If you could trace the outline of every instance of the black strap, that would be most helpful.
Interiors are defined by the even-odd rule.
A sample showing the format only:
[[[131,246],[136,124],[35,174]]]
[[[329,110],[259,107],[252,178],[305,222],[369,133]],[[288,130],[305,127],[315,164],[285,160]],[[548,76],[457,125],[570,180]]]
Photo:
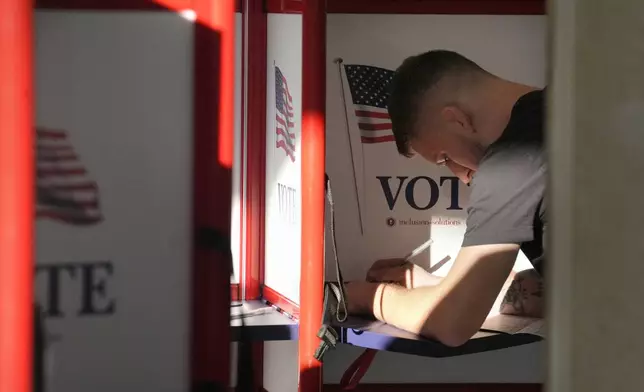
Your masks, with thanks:
[[[325,172],[325,193],[329,204],[331,225],[330,229],[331,233],[332,246],[338,282],[339,288],[339,293],[338,308],[336,314],[336,318],[338,322],[342,323],[348,319],[348,313],[346,297],[346,289],[344,280],[342,275],[338,256],[335,229],[335,221],[334,206],[332,194],[331,183],[329,176]]]

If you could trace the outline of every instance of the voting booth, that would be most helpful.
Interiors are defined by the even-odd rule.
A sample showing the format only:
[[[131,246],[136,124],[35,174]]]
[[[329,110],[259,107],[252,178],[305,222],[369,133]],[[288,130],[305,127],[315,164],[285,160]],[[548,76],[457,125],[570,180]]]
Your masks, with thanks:
[[[491,72],[507,79],[539,87],[546,86],[546,23],[542,2],[406,2],[402,1],[338,2],[331,1],[326,3],[325,60],[325,171],[332,180],[335,205],[338,254],[346,280],[364,280],[367,269],[376,259],[402,256],[431,237],[435,243],[414,262],[444,277],[459,251],[464,232],[469,190],[446,169],[430,165],[418,157],[410,159],[399,156],[396,150],[386,109],[387,85],[395,69],[406,57],[431,49],[455,50],[469,57]],[[266,181],[264,252],[264,284],[260,296],[289,317],[301,321],[310,310],[303,300],[305,288],[319,278],[305,270],[306,260],[291,256],[294,248],[291,224],[302,225],[300,234],[306,232],[307,220],[302,216],[314,206],[303,204],[308,198],[294,197],[304,189],[297,187],[306,179],[298,162],[299,132],[304,132],[299,122],[305,110],[295,89],[312,70],[300,62],[307,47],[306,39],[317,39],[301,32],[306,28],[306,12],[299,2],[268,2],[267,28]],[[337,326],[343,343],[356,346],[433,357],[451,357],[507,348],[537,342],[543,337],[542,321],[491,317],[485,326],[487,331],[479,333],[467,344],[457,349],[450,349],[379,323],[355,320],[345,326]],[[328,221],[325,230],[325,280],[337,280]],[[283,122],[292,129],[294,156],[284,149],[281,140]],[[516,272],[533,267],[521,253],[514,268]],[[284,62],[291,58],[303,72],[288,72]],[[300,349],[307,337],[299,328]],[[292,123],[284,122],[283,117],[293,114]],[[302,237],[301,247],[314,239]],[[282,109],[282,100],[288,100],[286,114]],[[301,283],[293,282],[299,272]]]
[[[3,66],[2,98],[3,194],[21,191],[20,198],[3,198],[3,211],[16,210],[33,226],[22,232],[25,248],[2,254],[3,297],[0,387],[1,391],[91,391],[137,390],[174,391],[230,384],[229,343],[220,346],[211,335],[228,342],[230,338],[228,318],[231,296],[230,281],[237,287],[240,274],[238,250],[240,233],[239,164],[241,150],[234,129],[241,127],[241,73],[233,69],[241,67],[241,13],[235,14],[234,1],[44,1],[34,3],[7,1],[2,5],[3,45]],[[24,318],[11,313],[8,299],[23,301],[25,292],[11,291],[19,282],[35,291]],[[34,344],[9,345],[6,338],[23,329],[16,323],[34,320]],[[25,168],[19,186],[6,184],[18,168]],[[27,267],[30,281],[20,281],[14,271]],[[23,113],[28,121],[12,123],[12,111]],[[34,369],[31,387],[22,379],[26,369]],[[8,214],[2,214],[3,226],[17,225]],[[26,210],[9,205],[16,200],[30,204]],[[13,154],[19,139],[28,150]],[[5,46],[5,36],[19,44]],[[2,235],[3,245],[15,241]],[[18,350],[33,347],[33,355]],[[34,359],[30,367],[21,359]]]
[[[543,2],[482,2],[326,1],[324,31],[307,33],[307,10],[312,13],[320,8],[306,8],[306,2],[268,2],[265,16],[266,54],[260,56],[266,63],[266,103],[265,166],[259,170],[266,192],[258,244],[263,244],[263,256],[258,256],[259,270],[264,271],[258,297],[289,319],[298,321],[301,365],[304,341],[312,337],[312,327],[302,325],[305,320],[316,320],[320,298],[310,299],[321,294],[317,270],[306,257],[307,247],[320,238],[308,237],[310,220],[306,216],[318,208],[320,204],[307,204],[315,195],[307,196],[307,169],[318,163],[317,158],[307,157],[301,141],[308,134],[305,125],[307,86],[303,78],[321,78],[313,73],[318,67],[308,63],[313,55],[305,53],[323,49],[311,46],[324,41],[325,106],[324,169],[331,179],[335,204],[338,253],[345,280],[364,280],[367,269],[376,259],[402,256],[431,237],[435,244],[413,261],[443,277],[449,270],[459,249],[464,232],[469,189],[446,169],[433,166],[418,157],[410,159],[399,156],[396,150],[386,109],[387,85],[395,69],[406,57],[431,49],[450,49],[466,55],[491,72],[507,79],[539,87],[546,84],[546,24]],[[379,323],[357,320],[337,328],[343,342],[354,346],[432,357],[451,357],[507,348],[537,342],[543,337],[542,320],[497,318],[492,314],[484,329],[463,347],[451,349]],[[325,210],[325,280],[336,280],[327,204]],[[533,267],[521,253],[514,267],[515,273]],[[312,23],[321,23],[311,15]]]
[[[546,78],[546,26],[543,1],[266,0],[222,1],[161,0],[148,2],[39,0],[33,21],[34,51],[35,239],[34,302],[38,304],[42,346],[39,382],[43,391],[67,392],[147,389],[166,392],[229,383],[239,349],[249,350],[256,389],[267,377],[289,379],[268,366],[274,342],[293,342],[284,361],[298,377],[270,390],[322,391],[322,364],[313,358],[322,311],[322,282],[336,279],[323,176],[328,173],[333,189],[338,257],[346,280],[363,280],[370,265],[377,259],[402,256],[431,237],[435,243],[413,262],[444,276],[455,259],[464,232],[469,189],[444,168],[397,155],[386,109],[387,85],[395,69],[406,57],[435,48],[460,52],[499,76],[543,88]],[[370,320],[351,319],[350,324],[334,326],[343,345],[436,358],[454,357],[534,343],[542,338],[531,319],[509,326],[497,318],[463,347],[450,348]],[[520,254],[514,270],[530,268],[528,260]],[[405,385],[387,385],[402,391]]]

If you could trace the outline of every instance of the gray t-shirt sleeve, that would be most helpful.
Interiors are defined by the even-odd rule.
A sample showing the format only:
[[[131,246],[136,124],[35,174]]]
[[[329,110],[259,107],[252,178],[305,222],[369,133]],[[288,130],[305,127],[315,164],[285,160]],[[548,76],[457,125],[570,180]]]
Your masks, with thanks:
[[[472,189],[468,210],[467,227],[462,246],[510,243],[520,244],[534,239],[534,225],[544,194],[546,182],[546,166],[543,152],[540,146],[529,144],[516,143],[493,152],[484,158],[471,185]]]

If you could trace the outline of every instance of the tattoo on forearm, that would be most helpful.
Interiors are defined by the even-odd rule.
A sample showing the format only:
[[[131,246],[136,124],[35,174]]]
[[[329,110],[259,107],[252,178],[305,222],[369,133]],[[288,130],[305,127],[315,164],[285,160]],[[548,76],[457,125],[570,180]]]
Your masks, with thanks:
[[[510,313],[522,315],[526,313],[526,302],[531,300],[533,301],[537,300],[538,301],[543,298],[543,281],[539,274],[534,271],[527,270],[517,274],[507,291],[501,305],[501,311],[504,313]],[[527,284],[528,281],[535,283]]]

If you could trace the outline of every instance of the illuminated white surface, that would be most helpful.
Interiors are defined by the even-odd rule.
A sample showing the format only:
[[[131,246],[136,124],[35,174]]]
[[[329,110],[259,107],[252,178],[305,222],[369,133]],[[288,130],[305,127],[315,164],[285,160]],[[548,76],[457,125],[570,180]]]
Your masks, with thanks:
[[[302,63],[301,51],[302,39],[302,15],[286,14],[268,14],[267,84],[266,179],[265,264],[264,268],[265,284],[296,303],[299,303],[300,279],[301,199],[301,115]],[[287,157],[283,149],[276,147],[275,71],[274,66],[279,67],[288,82],[289,90],[292,96],[294,115],[294,132],[296,136],[295,162]],[[280,213],[280,192],[277,184],[285,185],[295,191],[294,210],[289,216]]]
[[[37,12],[35,18],[35,71],[36,125],[64,129],[89,174],[98,184],[104,221],[96,226],[70,226],[39,219],[36,224],[36,263],[41,267],[58,263],[111,261],[114,275],[105,284],[105,296],[94,294],[101,308],[115,300],[115,314],[89,317],[78,313],[81,289],[82,272],[60,274],[60,301],[64,317],[46,319],[47,332],[61,337],[49,347],[47,392],[103,392],[147,390],[161,392],[176,392],[188,388],[189,276],[193,239],[191,235],[192,193],[192,47],[192,24],[175,13],[139,12],[100,13],[96,12]],[[51,298],[47,276],[36,276],[36,299],[45,306]],[[108,276],[103,270],[98,277]]]
[[[180,15],[185,19],[189,21],[193,22],[196,20],[197,16],[195,11],[191,9],[187,9],[179,11],[179,15]]]

